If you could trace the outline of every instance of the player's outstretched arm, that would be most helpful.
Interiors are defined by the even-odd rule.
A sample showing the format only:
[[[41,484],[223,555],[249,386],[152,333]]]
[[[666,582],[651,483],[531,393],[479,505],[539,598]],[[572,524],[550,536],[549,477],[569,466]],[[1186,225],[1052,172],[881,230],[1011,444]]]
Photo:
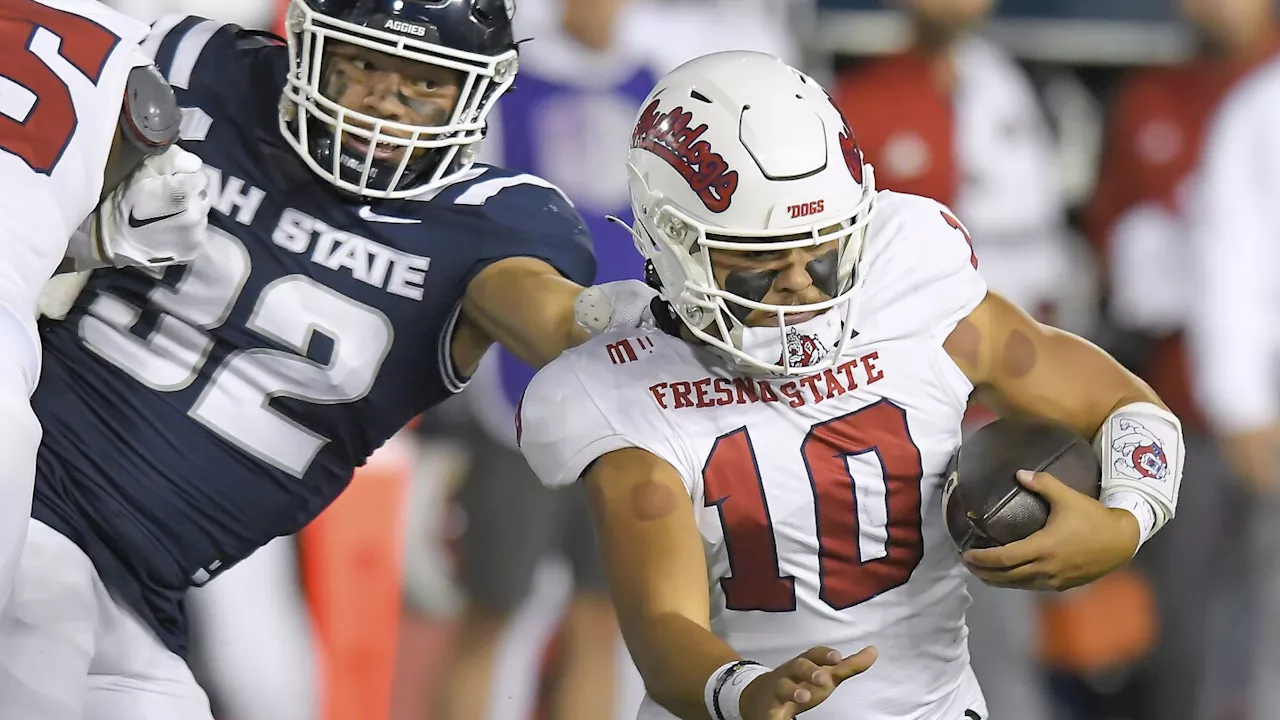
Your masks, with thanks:
[[[511,257],[493,263],[476,275],[467,288],[463,303],[463,312],[466,319],[477,326],[494,341],[504,346],[516,356],[535,367],[543,367],[566,349],[585,342],[591,336],[575,321],[574,301],[583,288],[562,275],[545,261],[527,257]]]
[[[689,495],[676,470],[667,462],[644,450],[628,447],[602,456],[589,468],[585,481],[588,500],[623,636],[651,697],[674,715],[684,719],[785,720],[824,701],[841,681],[864,671],[875,659],[874,648],[846,658],[830,648],[815,648],[773,670],[746,661],[710,631],[707,567]]]
[[[469,286],[464,304],[465,316],[489,337],[535,367],[546,365],[564,350],[582,343],[594,334],[627,328],[639,327],[652,321],[650,302],[657,293],[639,280],[621,280],[585,288],[562,276],[546,262],[535,258],[517,257],[499,261],[479,273]]]
[[[1075,492],[1041,472],[1023,482],[1051,502],[1050,520],[1045,528],[1022,541],[990,550],[969,551],[964,558],[972,570],[989,583],[1007,586],[1062,590],[1092,581],[1128,561],[1142,543],[1174,515],[1182,467],[1183,447],[1181,425],[1149,387],[1098,347],[1074,335],[1040,324],[1000,295],[990,292],[980,305],[953,330],[944,347],[984,399],[1003,414],[1020,413],[1058,422],[1094,439],[1103,469],[1101,502]]]

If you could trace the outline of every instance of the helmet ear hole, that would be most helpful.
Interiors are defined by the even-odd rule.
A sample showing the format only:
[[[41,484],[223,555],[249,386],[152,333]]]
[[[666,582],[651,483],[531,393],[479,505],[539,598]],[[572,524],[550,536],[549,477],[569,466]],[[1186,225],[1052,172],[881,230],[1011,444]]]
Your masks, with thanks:
[[[644,263],[644,279],[647,285],[661,293],[663,286],[660,277],[651,259],[646,259]]]

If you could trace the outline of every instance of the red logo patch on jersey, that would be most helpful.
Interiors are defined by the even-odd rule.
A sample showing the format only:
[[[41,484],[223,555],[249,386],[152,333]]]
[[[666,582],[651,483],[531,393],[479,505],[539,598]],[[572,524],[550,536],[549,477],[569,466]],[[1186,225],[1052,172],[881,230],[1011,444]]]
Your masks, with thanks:
[[[785,335],[785,346],[786,362],[780,357],[776,364],[802,368],[814,365],[825,357],[829,350],[816,335],[805,334],[800,332],[794,327],[787,327]]]
[[[659,100],[655,100],[643,111],[632,136],[631,147],[650,151],[662,158],[680,173],[707,208],[717,213],[727,210],[738,185],[738,173],[729,168],[723,156],[713,151],[709,142],[699,139],[709,127],[704,123],[692,128],[693,116],[679,106],[665,113],[658,112]]]

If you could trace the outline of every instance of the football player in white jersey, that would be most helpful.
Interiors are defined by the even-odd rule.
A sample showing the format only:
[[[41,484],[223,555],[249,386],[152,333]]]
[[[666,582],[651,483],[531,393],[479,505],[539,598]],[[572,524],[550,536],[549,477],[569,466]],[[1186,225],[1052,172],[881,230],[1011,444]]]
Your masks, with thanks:
[[[208,207],[200,159],[171,145],[177,138],[180,114],[170,88],[138,45],[149,28],[90,0],[0,0],[0,231],[0,370],[0,577],[0,606],[9,595],[30,512],[36,453],[42,430],[28,403],[39,377],[41,354],[35,321],[43,287],[59,269],[85,270],[106,265],[156,267],[190,260],[202,245]]]
[[[847,123],[817,83],[768,55],[736,52],[703,56],[673,71],[649,95],[632,137],[629,161],[636,241],[662,290],[654,329],[604,334],[563,355],[540,372],[527,390],[516,425],[525,457],[546,484],[563,485],[584,479],[623,633],[649,693],[639,717],[765,720],[803,716],[817,720],[986,720],[987,708],[967,661],[965,566],[992,585],[1059,590],[1089,582],[1123,564],[1174,513],[1184,451],[1180,424],[1149,388],[1101,351],[1078,337],[1041,325],[985,286],[964,225],[933,199],[877,191]],[[1020,481],[1049,500],[1052,518],[1043,530],[1016,544],[958,555],[942,523],[943,473],[961,440],[961,416],[975,390],[1007,409],[1057,421],[1096,441],[1104,470],[1102,501],[1077,493],[1046,474],[1020,473]]]

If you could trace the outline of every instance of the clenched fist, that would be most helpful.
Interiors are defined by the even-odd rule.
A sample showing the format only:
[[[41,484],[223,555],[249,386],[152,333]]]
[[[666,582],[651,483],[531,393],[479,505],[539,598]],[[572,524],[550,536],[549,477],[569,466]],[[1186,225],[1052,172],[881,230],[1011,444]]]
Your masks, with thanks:
[[[101,262],[120,267],[160,267],[189,262],[201,252],[205,240],[210,202],[206,189],[207,181],[200,158],[174,145],[163,154],[146,159],[138,170],[105,199],[98,209],[94,237],[95,254]]]

